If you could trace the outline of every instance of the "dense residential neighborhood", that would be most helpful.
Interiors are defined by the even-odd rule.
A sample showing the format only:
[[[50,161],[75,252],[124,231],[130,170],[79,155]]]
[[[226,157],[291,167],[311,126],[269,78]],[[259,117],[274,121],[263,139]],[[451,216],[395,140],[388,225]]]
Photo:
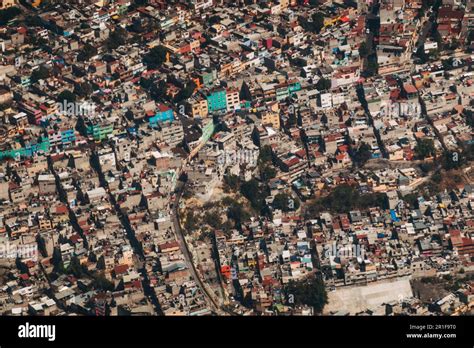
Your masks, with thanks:
[[[9,316],[134,315],[192,316],[361,315],[470,315],[474,308],[474,1],[432,0],[171,0],[4,0],[0,2],[0,314]]]

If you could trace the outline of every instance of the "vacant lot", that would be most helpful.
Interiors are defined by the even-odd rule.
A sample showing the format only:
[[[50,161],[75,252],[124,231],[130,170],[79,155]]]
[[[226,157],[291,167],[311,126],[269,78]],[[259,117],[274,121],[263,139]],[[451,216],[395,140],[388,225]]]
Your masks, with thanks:
[[[391,281],[386,281],[374,283],[364,286],[360,286],[339,288],[335,291],[328,291],[328,303],[324,310],[327,315],[331,311],[349,311],[351,315],[358,313],[367,309],[374,309],[380,305],[392,301],[397,301],[406,297],[412,297],[413,295],[409,280],[408,278]]]

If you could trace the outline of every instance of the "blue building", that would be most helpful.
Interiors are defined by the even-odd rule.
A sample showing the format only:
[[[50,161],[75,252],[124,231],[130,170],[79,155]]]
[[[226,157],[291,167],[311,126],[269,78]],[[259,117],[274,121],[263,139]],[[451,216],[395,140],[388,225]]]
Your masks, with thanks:
[[[158,110],[155,115],[150,117],[149,121],[150,127],[154,127],[158,126],[158,124],[166,122],[170,122],[174,120],[174,114],[172,109],[164,105],[159,105]]]
[[[227,92],[225,89],[221,89],[212,92],[208,95],[206,97],[208,104],[208,112],[211,113],[220,110],[225,110],[227,107]]]
[[[76,138],[74,129],[69,129],[65,130],[62,130],[61,133],[61,140],[63,144],[64,145],[69,144],[75,142]]]

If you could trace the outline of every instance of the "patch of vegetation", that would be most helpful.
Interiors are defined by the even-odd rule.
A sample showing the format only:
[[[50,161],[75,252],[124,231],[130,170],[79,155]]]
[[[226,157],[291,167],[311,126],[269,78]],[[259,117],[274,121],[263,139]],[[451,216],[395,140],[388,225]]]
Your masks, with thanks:
[[[267,182],[271,179],[276,177],[277,171],[272,166],[268,165],[261,164],[259,167],[260,177],[262,181]]]
[[[199,218],[195,215],[193,211],[189,210],[188,210],[185,217],[184,229],[185,229],[187,233],[190,233],[196,230],[199,224]]]
[[[224,191],[229,192],[238,192],[240,188],[240,178],[236,175],[230,174],[228,174],[224,176]]]
[[[161,101],[166,98],[167,94],[168,87],[166,82],[165,80],[161,80],[156,84],[149,83],[153,85],[151,85],[150,90],[150,94],[151,98],[158,102]]]
[[[362,142],[358,149],[354,152],[353,159],[356,165],[356,166],[360,167],[364,165],[372,156],[372,152],[370,146],[364,142]]]
[[[264,145],[260,150],[258,158],[258,164],[264,164],[271,163],[272,161],[272,150],[271,146],[267,145]]]
[[[252,208],[256,210],[257,212],[261,212],[266,205],[265,198],[269,195],[268,188],[264,185],[260,185],[256,179],[251,179],[251,180],[244,182],[241,186],[240,190],[242,195],[250,201]]]
[[[155,69],[160,67],[166,60],[167,55],[168,51],[164,46],[160,45],[159,45],[152,48],[149,53],[145,55],[143,59],[145,64],[151,69]]]
[[[411,208],[418,208],[418,194],[412,193],[411,193],[404,196],[403,199],[410,207]]]
[[[434,156],[436,152],[435,153],[435,148],[433,139],[425,138],[427,139],[423,139],[419,140],[414,150],[416,155],[419,159],[424,159],[428,157]]]
[[[193,95],[194,92],[197,86],[194,81],[190,80],[185,86],[185,87],[180,90],[176,96],[174,100],[177,103],[186,100]]]
[[[378,68],[379,68],[376,55],[374,54],[367,56],[367,62],[366,67],[364,73],[365,76],[368,77],[374,76],[378,74]]]
[[[115,49],[125,44],[126,43],[128,34],[126,30],[118,26],[115,30],[110,33],[109,37],[106,42],[106,45],[109,50],[111,49]]]
[[[222,200],[223,205],[227,206],[227,217],[233,221],[234,225],[237,229],[241,229],[242,223],[250,219],[251,215],[249,211],[242,204],[235,200],[229,197],[227,197]]]
[[[424,162],[419,165],[420,170],[424,173],[422,174],[427,174],[433,171],[435,167],[436,166],[432,163],[428,162]]]
[[[93,275],[93,279],[92,285],[95,289],[103,291],[113,291],[114,289],[114,284],[106,278],[103,272],[99,273],[97,273]]]
[[[38,245],[38,249],[42,256],[43,257],[47,257],[48,255],[46,248],[46,243],[44,238],[39,234],[37,234],[36,239]]]
[[[330,79],[322,78],[320,79],[319,79],[315,86],[319,91],[323,91],[328,90],[331,88],[331,81]]]
[[[20,14],[21,14],[21,10],[17,7],[11,7],[4,10],[0,10],[0,25],[5,25],[10,21],[16,17]]]
[[[202,221],[202,223],[206,224],[215,229],[220,229],[222,226],[222,220],[221,216],[218,212],[214,210],[215,211],[207,211],[204,215]]]
[[[68,90],[64,90],[58,95],[57,100],[60,103],[66,102],[69,103],[74,103],[76,100],[76,95],[70,91]]]
[[[311,17],[311,21],[304,19],[306,18],[300,17],[299,20],[299,24],[307,31],[318,33],[321,31],[324,26],[324,14],[321,12],[315,12]]]
[[[86,43],[82,49],[78,54],[77,59],[78,61],[83,62],[88,60],[94,56],[97,55],[98,52],[96,48],[90,44],[88,43]]]
[[[326,290],[322,281],[314,275],[312,275],[307,278],[303,280],[295,282],[296,281],[290,281],[284,290],[287,299],[294,299],[294,303],[297,305],[305,305],[313,307],[316,313],[321,313],[323,310],[325,305],[328,301]]]
[[[367,45],[365,42],[362,42],[359,47],[359,53],[360,57],[365,58],[367,57],[369,53]]]
[[[286,193],[278,193],[275,197],[272,206],[274,209],[278,209],[284,211],[282,212],[287,212],[296,210],[300,207],[300,203],[299,200],[290,195]]]
[[[32,72],[30,79],[32,83],[36,83],[38,81],[43,79],[47,79],[50,75],[50,71],[46,66],[42,65],[40,67]]]
[[[458,170],[451,170],[447,171],[443,170],[438,170],[433,173],[429,181],[425,184],[420,187],[420,190],[425,192],[425,196],[429,197],[437,194],[445,190],[451,190],[456,188],[459,184],[463,182],[463,179],[461,175]]]
[[[358,209],[364,210],[376,206],[386,208],[387,206],[386,194],[378,193],[360,194],[355,188],[346,184],[344,184],[337,187],[328,195],[322,198],[316,200],[308,204],[306,213],[310,218],[317,216],[324,211],[328,211],[340,213],[347,213],[353,210]]]

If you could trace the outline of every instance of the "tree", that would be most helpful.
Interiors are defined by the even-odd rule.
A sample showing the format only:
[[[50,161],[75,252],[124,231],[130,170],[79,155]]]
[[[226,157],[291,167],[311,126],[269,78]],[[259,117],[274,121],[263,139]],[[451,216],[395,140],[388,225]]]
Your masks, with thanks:
[[[264,213],[263,209],[266,205],[265,199],[269,194],[267,185],[260,186],[256,179],[252,179],[243,183],[241,186],[241,192],[243,196],[247,198],[250,202],[252,207],[256,211],[260,213]]]
[[[425,174],[425,175],[432,171],[434,168],[435,167],[433,163],[428,162],[424,162],[419,165],[420,170]]]
[[[467,45],[470,45],[473,40],[474,42],[474,30],[469,30],[468,34],[467,35],[466,41]]]
[[[198,226],[198,220],[192,211],[188,211],[186,215],[184,227],[187,232],[191,232],[197,228]]]
[[[44,238],[38,233],[36,237],[36,240],[38,245],[38,249],[39,251],[43,257],[47,257],[48,256],[46,248],[46,244]]]
[[[148,0],[134,0],[132,6],[142,6],[147,4],[148,2]]]
[[[457,152],[453,152],[445,151],[442,156],[441,161],[442,167],[446,170],[457,169],[461,167],[464,163],[464,154],[461,154]]]
[[[417,49],[415,55],[417,57],[420,59],[420,63],[424,64],[425,63],[429,60],[429,58],[424,49],[424,45],[420,45]]]
[[[157,84],[153,84],[150,89],[150,96],[156,101],[160,101],[164,99],[166,97],[167,93],[167,82],[164,80],[160,80]]]
[[[414,193],[411,193],[404,196],[403,199],[409,206],[410,208],[415,209],[413,208],[418,208],[418,194]]]
[[[103,291],[113,291],[114,289],[114,284],[106,278],[103,272],[102,272],[95,275],[94,276],[94,280],[92,284],[95,289]]]
[[[310,275],[309,277],[303,280],[299,281],[290,281],[284,290],[286,297],[294,299],[294,303],[297,305],[306,305],[314,308],[315,313],[320,313],[323,311],[324,307],[328,300],[326,290],[322,280],[314,275]]]
[[[322,79],[319,79],[315,86],[319,91],[323,91],[327,90],[331,88],[331,80],[324,78],[320,78]]]
[[[224,184],[226,189],[231,191],[236,192],[239,190],[240,186],[240,180],[238,176],[237,175],[229,174],[224,176]]]
[[[278,209],[283,211],[286,212],[298,209],[300,205],[299,200],[294,198],[290,195],[286,193],[278,193],[274,198],[272,205],[274,209]]]
[[[369,53],[368,48],[366,42],[362,42],[359,47],[359,53],[360,57],[365,58],[367,57]]]
[[[465,149],[463,153],[464,156],[467,161],[471,161],[474,160],[474,144],[469,144]]]
[[[257,180],[253,179],[250,180],[245,182],[241,185],[241,192],[243,196],[250,200],[259,190],[259,185]]]
[[[466,119],[466,122],[469,126],[474,127],[474,113],[472,110],[465,108],[462,112],[462,117],[463,115]]]
[[[53,249],[53,253],[51,261],[52,261],[53,267],[53,271],[57,273],[65,273],[66,270],[65,270],[62,258],[62,255],[60,250],[58,246]]]
[[[177,103],[178,103],[187,99],[192,96],[197,86],[194,81],[192,81],[192,80],[188,82],[184,88],[180,90],[176,96],[174,101]]]
[[[120,27],[118,27],[113,31],[112,31],[108,39],[107,40],[106,45],[108,49],[115,49],[125,44],[126,42],[127,36],[128,34],[126,30]]]
[[[419,140],[415,148],[415,154],[416,154],[418,158],[423,159],[435,155],[435,148],[433,139],[427,138]]]
[[[373,58],[368,59],[367,65],[366,72],[368,76],[372,76],[377,75],[378,71],[378,65],[377,58],[375,57],[371,57]]]
[[[357,166],[363,166],[372,156],[372,152],[370,146],[364,142],[362,142],[358,149],[355,151],[354,156],[354,162],[355,162]]]
[[[97,263],[97,257],[95,253],[94,252],[90,252],[88,256],[88,261],[93,263]]]
[[[164,46],[160,45],[159,45],[152,48],[149,53],[144,56],[144,62],[150,69],[154,69],[158,68],[165,62],[167,57],[168,51]]]
[[[68,268],[68,272],[73,274],[76,278],[80,278],[84,275],[84,271],[80,262],[76,255],[71,258],[71,260]]]
[[[459,48],[461,44],[460,43],[456,38],[453,38],[449,44],[448,47],[449,50],[455,50]]]
[[[74,92],[75,94],[81,97],[86,97],[90,96],[93,92],[93,89],[91,85],[87,82],[83,82],[75,85]]]
[[[105,259],[103,255],[101,255],[98,260],[96,267],[99,270],[105,270],[106,266],[105,263]]]
[[[252,298],[252,292],[248,290],[244,297],[242,301],[242,305],[245,307],[249,308],[253,308],[254,302]]]
[[[319,33],[324,26],[324,14],[321,12],[317,12],[313,14],[311,18],[312,18],[311,30],[316,33]]]
[[[379,193],[374,193],[361,195],[354,187],[346,184],[343,184],[338,186],[327,196],[314,201],[307,205],[306,214],[309,219],[319,215],[320,212],[327,211],[341,213],[347,213],[352,210],[357,209],[365,209],[376,206],[385,207],[387,204],[387,199],[385,194]]]
[[[328,123],[328,119],[326,115],[327,114],[323,114],[321,117],[321,123],[325,125]]]
[[[30,15],[26,17],[24,21],[27,26],[31,28],[32,27],[40,27],[42,26],[42,22],[40,17],[36,15]]]
[[[23,274],[28,274],[29,272],[27,265],[23,262],[22,261],[20,257],[17,257],[15,261],[16,266],[20,273]]]
[[[54,247],[53,252],[52,259],[52,263],[56,268],[62,261],[62,255],[60,250],[58,247]]]
[[[248,101],[252,100],[250,89],[246,82],[244,81],[242,84],[239,95],[240,99],[240,100],[244,100]]]
[[[215,211],[210,211],[212,212],[207,211],[204,216],[203,219],[203,223],[204,223],[215,229],[217,229],[221,228],[222,221],[221,217],[219,213]]]
[[[87,61],[98,53],[97,49],[95,47],[88,43],[85,43],[81,51],[78,53],[77,60],[81,62]]]
[[[291,112],[289,115],[288,122],[288,126],[293,126],[297,124],[297,117],[295,112]]]
[[[270,145],[264,145],[260,150],[258,158],[258,163],[267,163],[272,161],[272,149]]]
[[[437,42],[438,46],[438,49],[442,49],[443,44],[443,40],[441,35],[438,30],[436,24],[433,28],[432,35],[432,39]]]
[[[64,90],[58,95],[57,100],[60,103],[66,102],[69,103],[74,103],[76,100],[76,95],[70,91],[68,90]]]
[[[141,87],[147,90],[150,90],[154,85],[154,84],[152,80],[153,79],[141,77],[139,83]]]
[[[265,165],[261,164],[259,167],[260,175],[262,181],[266,182],[271,179],[275,177],[277,173],[275,169],[269,165]]]
[[[230,199],[231,200],[227,202],[228,206],[227,213],[227,217],[235,222],[235,225],[239,230],[242,222],[247,221],[250,217],[250,215],[248,211],[244,208],[242,204],[234,200]]]
[[[209,25],[210,26],[211,26],[220,22],[221,20],[220,16],[216,15],[212,15],[214,16],[209,17],[207,21]]]
[[[36,83],[38,81],[43,79],[47,79],[50,75],[50,71],[49,70],[46,66],[42,65],[40,67],[32,72],[31,77],[30,79],[32,83]]]
[[[10,7],[6,9],[0,11],[0,25],[2,26],[6,25],[10,21],[20,14],[21,14],[21,10],[17,7]]]

